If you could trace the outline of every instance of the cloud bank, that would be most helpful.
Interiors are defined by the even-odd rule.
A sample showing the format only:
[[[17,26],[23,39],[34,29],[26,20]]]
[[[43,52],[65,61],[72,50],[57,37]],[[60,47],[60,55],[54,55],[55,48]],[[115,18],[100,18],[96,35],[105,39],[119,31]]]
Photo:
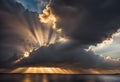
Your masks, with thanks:
[[[120,68],[120,60],[118,59],[113,59],[109,57],[106,57],[106,58],[102,56],[96,54],[92,51],[87,51],[83,49],[85,48],[79,45],[79,47],[77,43],[78,42],[74,42],[70,41],[71,42],[67,42],[63,44],[57,43],[53,45],[51,45],[48,47],[42,47],[38,49],[38,50],[31,53],[30,56],[31,57],[25,58],[16,64],[16,66],[24,67],[27,66],[36,66],[53,67],[59,67],[67,69],[72,69],[70,70],[80,72],[82,68],[83,69],[86,70],[90,69],[97,70],[117,70],[115,69],[119,70]]]
[[[51,37],[55,30],[51,29],[50,28],[51,32],[46,33],[47,27],[47,25],[45,26],[39,21],[38,16],[40,14],[27,11],[26,11],[24,7],[17,3],[17,4],[10,1],[5,1],[1,0],[0,2],[4,4],[0,7],[0,18],[2,18],[1,22],[0,20],[2,32],[0,34],[2,41],[0,44],[1,51],[0,52],[1,53],[0,58],[0,67],[11,67],[11,65],[14,67],[38,66],[53,67],[59,67],[67,69],[71,69],[71,70],[80,72],[82,68],[83,69],[88,70],[86,69],[99,70],[120,70],[120,60],[118,59],[111,59],[111,57],[106,57],[106,58],[94,53],[93,51],[89,50],[84,50],[86,49],[91,45],[95,45],[99,43],[100,43],[106,39],[111,38],[111,35],[117,31],[119,27],[119,18],[120,14],[119,9],[120,9],[119,0],[66,0],[51,0],[48,6],[50,11],[56,18],[54,22],[57,29],[62,29],[62,34],[66,37],[64,38],[69,38],[69,41],[65,42],[57,42],[48,46],[44,46],[30,53],[30,55],[28,58],[24,58],[20,61],[14,64],[11,62],[15,61],[21,57],[16,57],[17,54],[13,55],[11,55],[7,52],[17,52],[16,47],[22,46],[22,47],[17,49],[23,49],[24,49],[24,45],[30,43],[27,41],[29,40],[34,43],[34,37],[29,37],[26,35],[26,31],[23,31],[27,28],[29,28],[32,35],[30,36],[35,36],[35,32],[33,30],[34,28],[39,27],[42,32],[50,37],[43,39],[48,41],[52,38]],[[28,39],[24,44],[24,38],[28,37]],[[41,37],[44,35],[39,34],[35,37],[39,36]],[[19,35],[16,35],[16,32],[20,32]],[[6,7],[5,3],[8,2]],[[14,29],[9,29],[12,27]],[[57,37],[54,39],[57,40]],[[18,42],[15,40],[19,40]],[[5,46],[6,44],[7,42],[7,46]],[[12,21],[10,20],[15,19]],[[21,28],[22,30],[18,29]]]
[[[116,32],[119,27],[120,23],[120,9],[119,0],[84,0],[51,0],[50,4],[49,5],[51,9],[51,11],[56,17],[58,19],[56,23],[58,25],[55,27],[60,28],[62,28],[64,34],[68,37],[72,39],[79,40],[81,44],[89,45],[94,44],[100,43],[104,40],[108,38],[111,38],[111,35]]]

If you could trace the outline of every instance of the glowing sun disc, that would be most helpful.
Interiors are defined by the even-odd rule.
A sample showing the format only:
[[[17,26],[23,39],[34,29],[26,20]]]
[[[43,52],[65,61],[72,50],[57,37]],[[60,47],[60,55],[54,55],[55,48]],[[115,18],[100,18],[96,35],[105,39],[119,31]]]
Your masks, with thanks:
[[[24,55],[25,58],[29,57],[29,52],[25,52]]]

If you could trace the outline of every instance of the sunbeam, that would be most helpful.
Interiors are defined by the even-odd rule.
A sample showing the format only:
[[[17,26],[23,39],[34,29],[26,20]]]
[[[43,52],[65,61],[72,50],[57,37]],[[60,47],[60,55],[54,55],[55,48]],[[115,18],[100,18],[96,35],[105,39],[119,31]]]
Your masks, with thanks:
[[[17,68],[9,73],[35,73],[48,74],[74,74],[76,73],[71,70],[67,69],[66,69],[55,67],[20,67],[22,68]]]
[[[120,5],[117,3],[120,3],[118,0],[101,0],[103,1],[97,0],[76,0],[78,1],[72,0],[17,0],[0,0],[0,39],[0,73],[24,73],[57,74],[113,74],[120,73],[120,59],[119,53],[120,33],[119,29],[120,23],[119,17],[120,13],[119,11]],[[41,79],[42,82],[47,82],[45,79]],[[24,81],[29,82],[31,79],[27,79]],[[45,75],[43,78],[47,78]]]

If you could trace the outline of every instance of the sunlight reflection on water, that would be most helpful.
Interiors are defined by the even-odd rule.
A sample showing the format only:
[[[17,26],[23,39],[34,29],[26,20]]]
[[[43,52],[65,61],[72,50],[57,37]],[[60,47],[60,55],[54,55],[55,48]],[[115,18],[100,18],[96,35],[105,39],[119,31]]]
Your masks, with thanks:
[[[61,75],[53,74],[0,74],[0,82],[120,82],[120,75],[69,75],[59,74]]]

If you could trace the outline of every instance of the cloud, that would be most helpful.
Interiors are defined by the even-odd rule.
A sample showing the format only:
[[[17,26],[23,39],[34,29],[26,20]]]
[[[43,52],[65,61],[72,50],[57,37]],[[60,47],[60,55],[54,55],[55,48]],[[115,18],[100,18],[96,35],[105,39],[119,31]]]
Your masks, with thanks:
[[[76,43],[78,42],[73,42],[69,41],[71,42],[61,43],[63,44],[59,43],[58,43],[51,45],[47,47],[42,47],[35,51],[30,54],[30,57],[26,58],[25,58],[19,62],[14,66],[18,67],[33,66],[37,66],[54,67],[58,67],[67,69],[71,69],[72,71],[76,71],[80,72],[82,69],[86,70],[90,69],[95,70],[119,70],[120,68],[119,69],[120,63],[119,65],[120,61],[120,60],[109,58],[111,57],[106,57],[106,58],[102,56],[96,54],[92,51],[88,51],[84,50],[84,47],[81,47],[81,46]]]
[[[85,72],[87,69],[91,71],[100,70],[98,69],[105,70],[119,70],[120,64],[119,65],[120,61],[119,59],[111,59],[111,57],[106,57],[106,58],[96,54],[92,51],[88,51],[84,50],[86,49],[92,44],[96,44],[100,42],[101,42],[107,38],[110,38],[113,33],[119,28],[119,9],[118,0],[103,1],[97,0],[90,0],[92,1],[86,0],[82,1],[76,0],[52,0],[49,5],[50,10],[57,20],[55,21],[54,22],[57,28],[63,28],[62,32],[70,39],[66,42],[57,42],[56,41],[59,37],[56,33],[51,27],[51,25],[47,28],[48,26],[44,24],[41,23],[38,18],[38,13],[32,12],[25,10],[23,6],[18,3],[15,3],[11,1],[0,0],[0,19],[1,17],[0,26],[1,30],[0,35],[1,40],[0,45],[0,67],[8,67],[8,68],[12,66],[18,67],[27,66],[38,66],[55,67],[59,67],[73,70],[74,71],[79,71]],[[33,51],[28,58],[24,58],[20,61],[15,64],[12,63],[23,56],[24,53],[32,47],[36,46],[40,48],[38,49]],[[49,45],[45,46],[51,41],[51,38],[54,39],[52,43],[56,42],[56,43],[48,46]],[[18,55],[18,53],[20,54],[22,55]]]
[[[100,54],[102,54],[104,56],[110,56],[114,58],[119,58],[120,57],[119,53],[120,53],[119,49],[120,47],[119,40],[120,42],[120,32],[113,34],[111,39],[105,41],[99,44],[96,45],[98,46],[91,46],[89,47],[95,51],[95,53]]]
[[[38,13],[34,12],[31,12],[27,10],[20,4],[15,2],[16,1],[6,0],[0,0],[0,30],[0,40],[1,38],[0,45],[0,67],[3,67],[8,65],[12,62],[24,55],[25,52],[41,46],[51,44],[49,43],[54,43],[56,40],[57,35],[55,31],[54,30],[47,27],[40,23],[38,16]],[[16,58],[15,56],[16,54]]]
[[[49,5],[51,9],[51,10],[58,19],[56,23],[58,28],[62,28],[63,33],[68,37],[72,39],[79,40],[81,44],[90,45],[100,43],[104,40],[108,38],[111,38],[111,35],[116,32],[119,27],[120,21],[119,23],[120,13],[120,5],[118,4],[120,1],[118,0],[83,0],[51,0],[50,4]]]

